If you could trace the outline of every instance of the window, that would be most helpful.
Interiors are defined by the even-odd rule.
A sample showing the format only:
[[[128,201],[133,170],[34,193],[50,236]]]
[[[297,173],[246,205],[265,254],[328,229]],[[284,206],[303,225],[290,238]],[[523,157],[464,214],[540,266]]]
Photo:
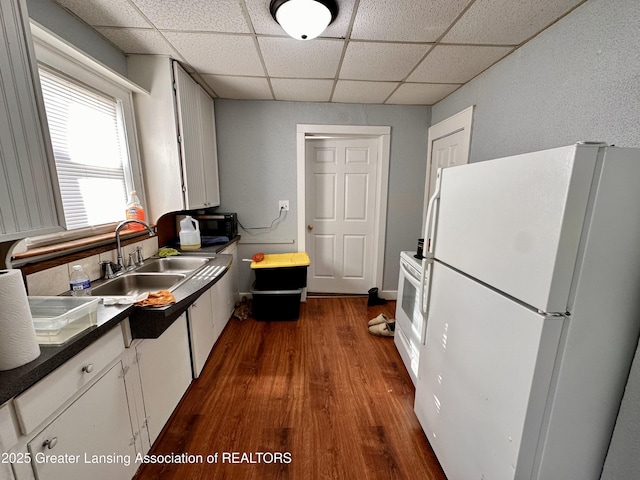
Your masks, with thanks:
[[[128,192],[133,190],[121,111],[121,103],[118,99],[108,96],[41,66],[39,73],[64,210],[67,229],[72,230],[120,221],[124,218]]]
[[[128,192],[135,189],[144,207],[145,199],[133,112],[133,94],[149,94],[124,77],[32,21],[31,29],[49,129],[55,158],[67,229],[62,232],[27,238],[14,247],[14,253],[34,248],[114,231],[116,223],[124,219]]]

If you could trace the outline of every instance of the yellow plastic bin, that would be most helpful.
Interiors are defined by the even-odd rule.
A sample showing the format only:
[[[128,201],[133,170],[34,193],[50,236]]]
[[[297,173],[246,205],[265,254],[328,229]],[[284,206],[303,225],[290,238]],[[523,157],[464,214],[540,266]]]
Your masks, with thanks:
[[[255,279],[254,290],[260,290],[271,291],[294,290],[306,287],[307,283],[307,269],[310,264],[310,260],[307,252],[296,252],[298,253],[266,254],[261,262],[252,262],[251,267],[255,274]]]

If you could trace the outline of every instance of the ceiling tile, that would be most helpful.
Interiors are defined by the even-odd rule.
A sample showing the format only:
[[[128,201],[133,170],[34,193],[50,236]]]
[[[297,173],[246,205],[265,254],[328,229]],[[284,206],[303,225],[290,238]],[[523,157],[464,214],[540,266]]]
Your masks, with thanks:
[[[269,10],[269,0],[245,0],[252,24],[256,33],[261,34],[286,36],[286,34],[276,21],[272,17]],[[353,11],[355,0],[339,0],[339,8],[338,15],[334,21],[330,24],[320,37],[344,38],[347,34]]]
[[[427,1],[405,0],[361,0],[358,7],[357,16],[354,23],[351,38],[396,41],[421,42],[433,42],[447,29],[449,25],[462,11],[470,0],[433,0]]]
[[[251,33],[243,11],[238,0],[188,0],[178,1],[156,0],[132,0],[159,29],[218,32]]]
[[[400,83],[394,82],[367,82],[361,81],[339,80],[336,85],[333,97],[331,102],[348,103],[379,104],[383,104],[387,98]]]
[[[465,83],[475,76],[512,51],[512,47],[437,45],[428,55],[412,74],[408,77],[407,82],[458,83]]]
[[[334,81],[330,80],[298,79],[281,79],[277,78],[271,80],[276,100],[291,101],[324,102],[328,102],[330,99]]]
[[[179,60],[207,90],[217,92],[222,97],[327,102],[418,104],[432,104],[476,76],[585,0],[338,0],[340,13],[319,39],[302,42],[289,38],[269,13],[269,0],[28,0],[34,1],[54,1],[86,22],[125,53],[169,55]]]
[[[273,100],[273,98],[267,79],[263,77],[244,77],[230,76],[208,75],[201,75],[204,80],[219,97],[233,99],[269,100]]]
[[[201,33],[163,32],[165,36],[198,72],[206,74],[218,74],[264,76],[264,71],[257,52],[253,38],[249,36],[229,35]]]
[[[399,81],[405,78],[428,51],[429,46],[416,44],[383,43],[361,42],[349,42],[340,72],[339,78],[344,79],[367,80]]]
[[[119,49],[128,54],[155,54],[176,56],[176,52],[160,33],[153,29],[96,27],[96,30],[116,45]]]
[[[149,28],[151,25],[137,9],[127,0],[93,0],[89,2],[86,0],[55,0],[57,3],[71,11],[90,25],[95,26],[110,26],[133,27]]]
[[[546,27],[583,0],[542,0],[533,2],[529,0],[477,0],[444,37],[442,41],[446,43],[503,44],[518,45]]]
[[[410,83],[404,83],[397,89],[385,103],[390,104],[417,105],[432,105],[460,87],[460,85],[452,84],[432,84]]]
[[[316,78],[335,78],[344,43],[343,41],[319,39],[305,42],[289,38],[258,37],[258,41],[264,59],[268,74],[273,77]]]

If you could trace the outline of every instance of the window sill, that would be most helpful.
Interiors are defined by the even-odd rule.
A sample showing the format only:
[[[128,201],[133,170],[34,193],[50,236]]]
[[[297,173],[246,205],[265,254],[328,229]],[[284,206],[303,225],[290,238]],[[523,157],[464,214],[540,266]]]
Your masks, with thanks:
[[[12,268],[20,268],[24,274],[34,273],[55,266],[114,249],[116,244],[115,231],[79,239],[35,248],[13,255],[11,259]],[[122,230],[120,234],[122,246],[137,242],[149,236],[148,231],[134,231]],[[155,230],[155,225],[150,226]]]

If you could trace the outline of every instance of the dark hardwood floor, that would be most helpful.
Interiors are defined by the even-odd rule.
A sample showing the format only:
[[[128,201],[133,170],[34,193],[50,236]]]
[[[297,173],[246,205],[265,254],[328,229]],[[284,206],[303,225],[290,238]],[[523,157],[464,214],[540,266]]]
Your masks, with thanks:
[[[202,455],[203,460],[188,464],[145,464],[139,470],[136,480],[157,479],[413,479],[446,480],[413,411],[414,388],[391,338],[373,337],[367,330],[367,320],[382,312],[393,319],[395,303],[372,307],[366,307],[366,297],[348,298],[311,298],[302,304],[299,321],[288,322],[229,321],[199,379],[194,381],[150,453]],[[217,463],[207,463],[207,456],[217,454]]]

